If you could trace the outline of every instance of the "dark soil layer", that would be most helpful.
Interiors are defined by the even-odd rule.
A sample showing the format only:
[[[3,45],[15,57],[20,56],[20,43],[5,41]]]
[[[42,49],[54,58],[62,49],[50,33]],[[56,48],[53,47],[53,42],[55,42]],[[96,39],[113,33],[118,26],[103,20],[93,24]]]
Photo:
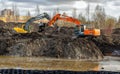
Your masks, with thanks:
[[[15,34],[12,29],[11,27],[6,28],[2,25],[0,28],[0,55],[6,55],[23,56],[38,56],[47,57],[64,58],[82,59],[83,59],[101,60],[103,58],[103,54],[106,52],[111,52],[115,49],[120,49],[120,36],[119,29],[115,29],[113,34],[111,36],[107,36],[101,35],[101,36],[96,38],[86,37],[82,37],[74,39],[72,38],[73,36],[73,28],[69,28],[65,27],[61,28],[59,32],[56,31],[52,28],[46,28],[45,32],[43,33],[39,33],[35,32],[27,34]],[[12,28],[14,25],[13,24],[12,22]],[[6,23],[4,23],[5,26],[6,24]],[[8,23],[10,25],[8,22],[7,25],[8,27]],[[3,24],[3,22],[1,23]]]

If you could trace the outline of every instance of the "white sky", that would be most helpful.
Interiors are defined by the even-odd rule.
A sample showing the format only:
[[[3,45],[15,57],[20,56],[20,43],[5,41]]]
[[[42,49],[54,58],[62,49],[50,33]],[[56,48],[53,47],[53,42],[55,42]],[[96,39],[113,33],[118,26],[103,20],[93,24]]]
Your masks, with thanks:
[[[16,5],[19,10],[21,15],[26,15],[28,10],[30,11],[31,15],[35,15],[36,6],[38,3],[41,13],[45,11],[46,11],[50,14],[52,14],[53,10],[56,8],[62,9],[60,13],[63,13],[64,11],[70,15],[72,14],[71,10],[73,9],[71,8],[77,8],[77,12],[80,13],[85,14],[86,12],[86,10],[85,10],[88,4],[89,1],[90,6],[90,10],[91,14],[93,13],[96,6],[97,5],[99,5],[105,8],[106,14],[109,15],[113,16],[118,18],[120,15],[120,0],[0,0],[0,10],[7,8],[12,9],[12,5],[15,4],[16,4]]]

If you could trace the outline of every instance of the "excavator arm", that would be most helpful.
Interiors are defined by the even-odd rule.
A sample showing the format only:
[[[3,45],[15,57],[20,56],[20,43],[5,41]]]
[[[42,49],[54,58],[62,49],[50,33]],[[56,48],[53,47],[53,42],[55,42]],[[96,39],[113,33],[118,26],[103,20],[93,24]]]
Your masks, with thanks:
[[[60,19],[61,14],[57,14],[49,21],[48,26],[53,26],[55,22],[59,19]]]
[[[68,18],[59,18],[59,20],[67,21],[69,22],[76,23],[74,24],[79,26],[81,23],[80,21],[76,19],[71,17],[66,17]]]
[[[76,24],[74,25],[80,26],[81,22],[78,20],[74,18],[67,16],[59,14],[57,14],[49,21],[48,26],[53,26],[54,24],[57,20],[61,20],[71,22]]]
[[[45,18],[49,20],[50,20],[50,18],[48,14],[46,13],[42,13],[44,14],[41,14],[35,17],[30,18],[25,24],[24,27],[20,28],[19,27],[15,27],[13,28],[16,32],[21,33],[28,33],[29,32],[29,28],[30,24],[31,23],[37,20],[39,20]]]
[[[44,14],[41,14],[35,17],[33,17],[26,22],[25,26],[25,30],[28,31],[29,29],[30,22],[31,23],[34,21],[39,20],[45,18],[49,20],[50,20],[50,18],[48,14],[46,13],[42,13]]]

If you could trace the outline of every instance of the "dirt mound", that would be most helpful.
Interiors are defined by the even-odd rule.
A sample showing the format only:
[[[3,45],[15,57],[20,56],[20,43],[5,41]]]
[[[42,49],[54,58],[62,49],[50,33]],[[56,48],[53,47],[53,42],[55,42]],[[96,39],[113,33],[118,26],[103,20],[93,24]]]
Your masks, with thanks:
[[[95,60],[102,59],[104,53],[109,51],[111,52],[115,49],[119,49],[120,45],[120,36],[117,31],[120,31],[118,30],[117,30],[113,32],[117,34],[112,34],[112,35],[108,37],[104,35],[100,35],[102,36],[96,38],[92,38],[92,39],[88,37],[84,38],[80,38],[74,39],[72,38],[74,30],[74,28],[71,28],[63,27],[59,30],[57,31],[53,28],[49,27],[44,30],[46,31],[42,33],[32,32],[34,33],[22,34],[14,34],[11,28],[16,24],[14,23],[10,23],[12,24],[10,28],[9,26],[11,25],[7,25],[8,26],[6,30],[6,28],[0,28],[0,49],[1,55],[6,55],[23,56],[37,56],[48,57],[61,58],[65,58],[82,59],[90,59]]]
[[[39,34],[35,33],[31,34],[25,35],[19,35],[19,36],[17,35],[10,39],[4,40],[2,38],[1,42],[2,41],[1,43],[5,42],[6,49],[5,47],[4,51],[5,50],[7,51],[3,53],[9,55],[28,56],[43,56],[50,57],[61,58],[65,58],[82,59],[91,59],[95,60],[98,59],[102,59],[103,57],[103,56],[101,52],[95,44],[91,41],[87,40],[83,38],[75,39],[74,40],[70,37],[60,36],[48,36],[50,35],[43,36]],[[28,38],[26,37],[29,36]]]
[[[6,37],[1,36],[0,42],[1,41],[0,47],[1,47],[0,51],[2,51],[1,55],[6,55],[23,56],[42,56],[60,58],[65,58],[82,59],[93,59],[91,60],[102,59],[103,57],[103,56],[101,52],[97,46],[96,46],[94,42],[88,39],[84,38],[72,39],[71,35],[70,35],[73,29],[71,30],[67,28],[63,27],[65,28],[61,28],[61,29],[58,33],[53,31],[52,34],[49,34],[49,32],[46,32],[45,34],[34,32],[30,34],[15,34],[9,33],[13,35],[5,36]],[[0,34],[2,34],[6,32],[10,32],[11,31],[7,29],[3,29],[1,33],[0,31]],[[70,30],[67,32],[65,31]],[[5,47],[4,49],[2,48]]]
[[[112,51],[113,52],[117,50],[120,50],[120,35],[118,34],[113,34],[110,36],[105,36],[103,35],[99,37],[92,39],[92,40],[96,45],[102,52],[104,55],[112,55]]]
[[[120,28],[115,29],[113,30],[113,34],[120,34]]]
[[[0,20],[0,28],[3,28],[6,23]]]

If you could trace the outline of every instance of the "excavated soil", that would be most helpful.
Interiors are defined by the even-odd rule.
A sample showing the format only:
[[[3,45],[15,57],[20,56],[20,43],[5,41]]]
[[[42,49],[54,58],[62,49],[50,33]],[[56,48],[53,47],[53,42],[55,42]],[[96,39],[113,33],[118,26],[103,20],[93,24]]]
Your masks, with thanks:
[[[73,34],[74,29],[72,28],[63,27],[59,30],[61,31],[56,31],[52,28],[49,27],[45,29],[45,32],[41,33],[35,32],[27,34],[15,34],[15,33],[12,29],[12,27],[16,26],[15,23],[8,23],[1,22],[0,25],[0,55],[4,55],[21,56],[37,56],[44,57],[61,58],[65,58],[80,59],[99,60],[103,59],[103,54],[105,55],[106,52],[110,52],[110,53],[114,50],[119,50],[120,46],[120,29],[116,29],[114,30],[112,35],[110,36],[100,35],[102,36],[94,38],[88,37],[82,37],[74,39],[71,37],[75,36]],[[5,24],[8,27],[4,27]],[[11,26],[9,25],[11,24]]]

